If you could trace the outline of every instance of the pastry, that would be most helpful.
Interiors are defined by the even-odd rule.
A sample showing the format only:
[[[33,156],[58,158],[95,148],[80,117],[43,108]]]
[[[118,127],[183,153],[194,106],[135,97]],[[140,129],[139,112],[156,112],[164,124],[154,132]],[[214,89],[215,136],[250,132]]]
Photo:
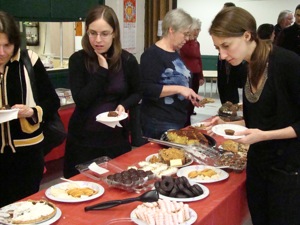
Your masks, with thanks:
[[[156,202],[152,202],[152,203],[147,202],[140,205],[134,210],[134,213],[136,217],[137,218],[144,221],[146,225],[147,224],[183,224],[190,219],[189,206],[188,204],[183,204],[185,203],[172,201],[165,199],[160,199]],[[155,216],[158,215],[160,216]]]
[[[168,164],[166,165],[170,165],[170,161],[172,160],[176,160],[177,159],[181,160],[182,164],[180,165],[184,165],[186,162],[185,152],[182,150],[174,148],[169,148],[167,149],[163,149],[159,150],[159,156],[162,160],[162,162]]]
[[[226,135],[234,135],[235,131],[231,129],[225,129],[224,131]]]
[[[118,115],[118,113],[114,111],[109,111],[107,116],[110,117],[117,117]]]
[[[30,200],[26,201],[23,201],[11,204],[2,208],[1,207],[1,212],[9,214],[11,216],[8,218],[6,218],[6,222],[10,224],[34,224],[42,222],[47,220],[51,218],[55,215],[57,210],[55,205],[45,200],[33,201],[34,200]]]
[[[200,171],[198,171],[198,175],[207,177],[211,177],[217,174],[213,169],[205,168],[207,169],[204,169]]]
[[[234,153],[238,152],[239,146],[240,145],[236,142],[232,140],[225,140],[222,144],[221,146],[223,147],[221,148],[227,151],[234,152]]]
[[[190,129],[182,130],[173,130],[167,131],[167,137],[170,142],[187,145],[196,145],[203,144],[208,145],[208,141],[205,136],[201,133],[201,131],[197,129],[189,128]]]

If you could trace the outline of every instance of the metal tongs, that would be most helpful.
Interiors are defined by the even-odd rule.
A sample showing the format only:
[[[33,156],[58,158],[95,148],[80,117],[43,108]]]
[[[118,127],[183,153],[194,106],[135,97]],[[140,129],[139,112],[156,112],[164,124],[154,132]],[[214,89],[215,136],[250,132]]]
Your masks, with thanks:
[[[215,162],[219,159],[221,154],[219,150],[215,147],[209,147],[203,144],[195,145],[189,145],[191,146],[180,144],[174,143],[162,140],[150,138],[147,138],[148,141],[151,142],[171,147],[180,148],[186,151],[197,163],[201,164],[214,166],[216,164]]]

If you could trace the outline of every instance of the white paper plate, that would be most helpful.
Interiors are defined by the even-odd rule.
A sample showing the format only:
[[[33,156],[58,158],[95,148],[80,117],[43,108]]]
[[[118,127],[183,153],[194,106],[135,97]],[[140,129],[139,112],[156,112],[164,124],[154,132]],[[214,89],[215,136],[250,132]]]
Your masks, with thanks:
[[[178,170],[177,175],[178,177],[183,176],[185,176],[189,181],[189,182],[208,183],[212,183],[221,181],[227,179],[229,176],[229,174],[223,170],[220,169],[212,166],[198,165],[193,165],[195,166],[190,166],[182,168]],[[205,168],[213,169],[218,175],[218,177],[216,178],[202,178],[198,176],[197,178],[190,178],[189,179],[188,174],[193,171],[197,171],[207,169]]]
[[[179,166],[173,166],[176,167],[182,167],[187,166],[193,163],[193,158],[192,158],[188,156],[186,156],[186,159],[188,159],[188,162],[183,165]],[[152,154],[146,157],[145,161],[149,162],[150,160],[153,156],[157,156],[157,158],[159,154],[157,153],[153,154]]]
[[[163,199],[167,199],[171,201],[184,202],[191,202],[200,200],[206,198],[209,194],[210,193],[208,188],[205,186],[201,184],[193,182],[190,182],[191,185],[195,185],[194,184],[198,185],[202,188],[203,192],[203,194],[195,197],[187,198],[176,198],[163,195],[159,193],[159,198]]]
[[[2,109],[4,110],[0,110],[0,123],[6,122],[11,120],[19,118],[18,117],[18,113],[19,109]]]
[[[125,112],[120,115],[116,117],[109,117],[107,116],[109,112],[105,112],[103,113],[102,113],[98,115],[97,114],[96,120],[100,122],[116,122],[126,119],[128,116],[127,112],[126,114]]]
[[[205,130],[207,126],[209,123],[210,122],[201,122],[197,123],[191,124],[191,126],[201,130]]]
[[[50,218],[50,219],[40,223],[37,224],[39,225],[50,225],[57,221],[61,216],[62,215],[62,211],[57,207],[56,208],[56,215],[55,213],[54,217]]]
[[[222,136],[227,139],[236,139],[244,137],[244,135],[239,136],[235,135],[226,135],[225,133],[225,129],[230,129],[236,131],[234,132],[243,131],[247,129],[246,127],[234,124],[220,124],[212,127],[212,131],[216,134]]]
[[[190,215],[190,219],[187,221],[183,223],[179,224],[180,225],[190,225],[194,223],[197,219],[197,214],[194,210],[190,208],[189,211]],[[135,209],[131,212],[130,217],[135,224],[140,225],[149,225],[146,222],[141,220],[136,217],[135,212],[134,214]]]
[[[48,188],[45,193],[46,197],[52,200],[60,202],[73,203],[88,201],[99,197],[104,194],[104,188],[100,185],[96,183],[92,182],[80,181],[74,181],[75,183],[79,185],[79,187],[88,187],[97,191],[99,191],[97,193],[91,196],[88,196],[79,198],[71,197],[73,196],[67,197],[63,197],[65,196],[59,197],[55,196],[51,194],[51,188],[66,189],[70,184],[69,182],[65,182],[57,184]]]
[[[57,207],[56,208],[56,214],[54,216],[47,220],[45,220],[41,222],[40,222],[36,224],[43,225],[50,225],[57,221],[61,216],[62,215],[62,211]],[[15,202],[17,203],[13,203],[9,205],[5,206],[2,208],[3,212],[6,212],[7,210],[7,208],[12,209],[16,208],[21,203],[19,202]],[[1,208],[0,210],[1,212]]]

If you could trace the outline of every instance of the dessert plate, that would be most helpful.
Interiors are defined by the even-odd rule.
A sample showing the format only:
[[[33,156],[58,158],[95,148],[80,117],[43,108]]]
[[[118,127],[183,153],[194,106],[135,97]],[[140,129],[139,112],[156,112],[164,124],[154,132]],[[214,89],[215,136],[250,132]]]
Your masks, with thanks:
[[[206,134],[203,134],[208,141],[208,147],[212,147],[216,146],[216,140],[210,136]],[[166,141],[171,143],[167,136],[167,132],[166,132],[161,136],[160,140]],[[184,146],[189,146],[187,145],[181,145]],[[174,144],[176,144],[175,142]]]
[[[179,177],[181,176],[185,176],[191,183],[195,182],[202,183],[212,183],[221,181],[227,179],[229,176],[229,174],[223,170],[220,169],[212,166],[198,165],[192,165],[194,166],[190,166],[182,168],[178,170],[177,175]],[[193,171],[200,171],[205,169],[211,169],[213,170],[218,174],[213,177],[208,177],[202,178],[199,176],[195,178],[189,178],[188,174]]]
[[[191,124],[191,126],[197,129],[204,130],[206,130],[207,125],[208,127],[209,122],[201,122],[197,123]]]
[[[195,185],[194,184],[198,185],[202,188],[203,192],[203,194],[195,197],[187,198],[176,198],[163,195],[159,193],[159,198],[163,199],[167,199],[171,201],[184,202],[191,202],[200,200],[206,198],[209,194],[209,189],[205,186],[201,184],[193,182],[190,182],[191,185]]]
[[[225,130],[226,129],[230,129],[236,131],[234,132],[243,131],[247,129],[247,128],[243,126],[234,124],[220,124],[212,127],[212,131],[216,134],[222,136],[227,139],[238,139],[244,137],[245,135],[238,136],[236,135],[226,135]]]
[[[108,113],[110,112],[106,112],[102,113],[96,116],[96,121],[101,122],[116,122],[126,119],[128,116],[127,112],[126,114],[125,112],[120,115],[116,117],[108,117]]]
[[[100,197],[104,192],[104,188],[100,185],[96,183],[92,182],[80,181],[74,181],[76,187],[78,184],[78,187],[83,188],[88,187],[98,192],[93,195],[89,196],[82,196],[79,198],[73,197],[67,194],[65,191],[70,185],[75,186],[69,182],[63,182],[55,185],[48,188],[45,193],[46,197],[52,200],[60,202],[70,203],[74,203],[87,201]],[[58,194],[53,194],[56,193]]]
[[[0,224],[13,224],[11,223],[10,222],[10,218],[8,218],[7,219],[6,214],[10,215],[9,214],[13,215],[13,212],[21,206],[19,205],[23,202],[17,202],[13,203],[3,207],[4,208],[0,208]],[[56,210],[56,213],[50,218],[44,219],[41,221],[34,224],[45,225],[50,225],[57,221],[61,216],[62,215],[62,211],[57,207],[55,206]],[[4,217],[2,219],[2,216],[6,216]],[[8,213],[9,212],[11,213]]]
[[[181,225],[190,225],[194,223],[197,219],[197,214],[193,209],[189,208],[190,219],[184,222],[185,223],[178,224]],[[147,225],[149,224],[144,221],[137,218],[134,211],[135,211],[135,209],[131,212],[130,217],[135,224],[140,225]]]
[[[173,166],[176,167],[184,167],[189,165],[193,163],[193,158],[191,157],[187,154],[185,154],[186,162],[186,163],[180,166]],[[155,156],[158,157],[159,154],[157,153],[153,154],[152,154],[146,157],[145,161],[150,162],[150,159]]]
[[[57,207],[56,208],[56,214],[51,218],[50,219],[40,223],[37,224],[39,225],[50,225],[57,221],[61,216],[62,215],[62,211]]]

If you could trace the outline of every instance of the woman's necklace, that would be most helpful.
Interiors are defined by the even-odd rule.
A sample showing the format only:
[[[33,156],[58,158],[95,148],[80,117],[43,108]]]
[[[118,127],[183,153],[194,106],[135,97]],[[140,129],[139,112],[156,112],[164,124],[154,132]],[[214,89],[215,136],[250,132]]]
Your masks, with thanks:
[[[249,74],[248,72],[247,80],[245,86],[245,95],[248,101],[252,103],[256,103],[259,99],[264,88],[266,81],[268,77],[268,64],[265,69],[262,77],[260,82],[259,83],[257,90],[254,93],[251,83]]]

